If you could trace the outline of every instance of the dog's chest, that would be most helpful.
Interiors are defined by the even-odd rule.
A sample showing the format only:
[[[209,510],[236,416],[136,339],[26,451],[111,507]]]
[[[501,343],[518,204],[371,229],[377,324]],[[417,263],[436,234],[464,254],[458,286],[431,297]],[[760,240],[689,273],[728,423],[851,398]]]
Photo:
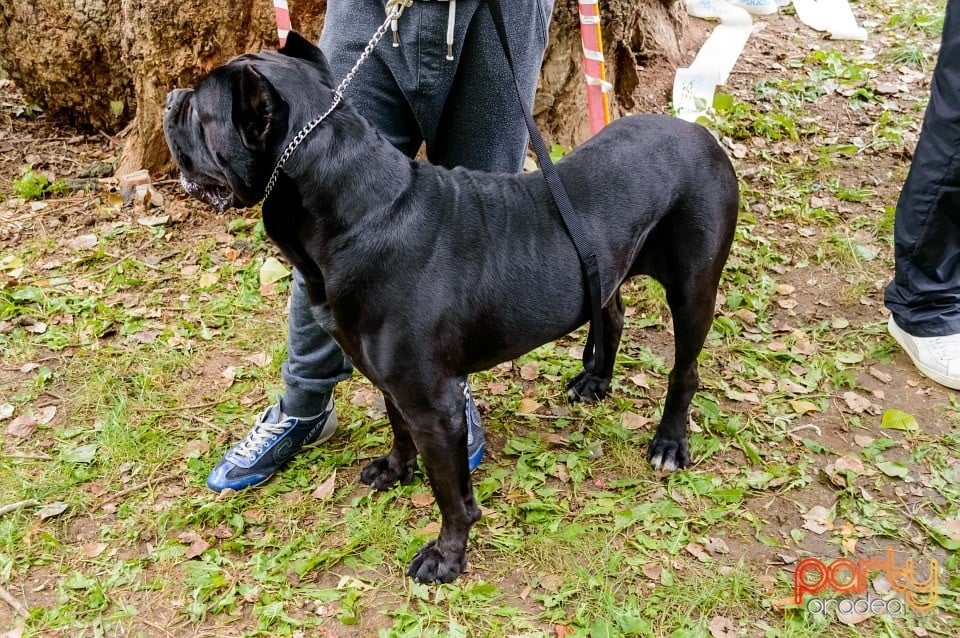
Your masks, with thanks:
[[[339,339],[340,337],[336,322],[331,311],[328,303],[322,303],[320,304],[311,304],[310,309],[314,318],[323,330],[332,336]]]

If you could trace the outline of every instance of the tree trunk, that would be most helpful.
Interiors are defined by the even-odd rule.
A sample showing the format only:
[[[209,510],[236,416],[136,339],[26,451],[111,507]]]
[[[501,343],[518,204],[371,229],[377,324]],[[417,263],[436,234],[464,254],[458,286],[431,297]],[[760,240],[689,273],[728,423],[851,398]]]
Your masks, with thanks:
[[[663,58],[675,64],[681,59],[680,38],[686,23],[686,14],[683,3],[678,0],[600,0],[602,33],[607,81],[613,84],[613,92],[610,96],[611,116],[615,118],[627,112],[633,112],[639,105],[647,103],[643,82],[642,66],[651,60]],[[538,123],[545,136],[567,146],[575,146],[590,136],[584,79],[577,0],[557,0],[551,25],[550,46],[545,57],[535,108]],[[669,98],[664,94],[653,101],[659,105]]]
[[[119,0],[90,0],[74,2],[67,0],[0,0],[0,67],[8,72],[29,99],[44,109],[50,118],[83,129],[114,131],[133,116],[135,111],[135,97],[129,70],[125,67],[120,39],[121,20]]]
[[[207,72],[236,54],[278,45],[271,0],[152,0],[0,0],[0,67],[7,71],[26,95],[53,119],[83,130],[122,131],[123,148],[118,175],[143,167],[155,175],[167,172],[171,167],[160,124],[166,91],[177,86],[189,86]],[[680,59],[679,39],[686,19],[680,0],[600,0],[608,81],[615,86],[610,102],[614,117],[636,107],[643,95],[641,64],[656,58]],[[557,0],[551,30],[551,44],[546,56],[535,110],[546,136],[571,147],[589,136],[576,0]],[[327,0],[290,0],[294,28],[315,40],[319,33]]]

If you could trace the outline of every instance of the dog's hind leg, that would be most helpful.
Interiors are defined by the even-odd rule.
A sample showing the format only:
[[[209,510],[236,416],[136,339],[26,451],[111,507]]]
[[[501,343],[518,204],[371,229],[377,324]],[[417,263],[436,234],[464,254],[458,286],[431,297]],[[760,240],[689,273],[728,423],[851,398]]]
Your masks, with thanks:
[[[719,281],[719,267],[704,266],[702,273],[688,267],[681,269],[678,264],[674,264],[673,275],[666,275],[664,271],[657,273],[664,277],[659,279],[664,286],[674,325],[675,343],[675,362],[669,376],[667,393],[661,421],[650,444],[648,457],[654,468],[669,471],[686,467],[690,462],[687,434],[687,424],[689,407],[693,397],[699,386],[699,380],[697,359],[712,324],[716,294]]]
[[[410,482],[413,477],[417,454],[417,449],[411,437],[408,426],[400,412],[392,401],[384,394],[384,399],[389,419],[394,435],[393,445],[389,453],[372,461],[361,471],[360,480],[378,490],[384,490],[397,482],[404,483]]]
[[[422,457],[432,490],[441,514],[441,530],[438,538],[421,548],[414,557],[407,571],[408,576],[425,583],[444,583],[453,581],[466,566],[466,544],[470,529],[481,515],[473,494],[467,458],[467,426],[465,414],[466,400],[457,379],[443,381],[437,396],[429,397],[406,396],[400,407],[409,418],[412,437]]]
[[[619,290],[602,310],[603,334],[603,341],[598,347],[602,349],[604,362],[603,369],[595,370],[592,349],[595,339],[594,327],[591,323],[584,352],[584,369],[567,384],[568,399],[573,402],[599,400],[605,397],[609,390],[617,351],[620,343],[624,320],[624,306]]]

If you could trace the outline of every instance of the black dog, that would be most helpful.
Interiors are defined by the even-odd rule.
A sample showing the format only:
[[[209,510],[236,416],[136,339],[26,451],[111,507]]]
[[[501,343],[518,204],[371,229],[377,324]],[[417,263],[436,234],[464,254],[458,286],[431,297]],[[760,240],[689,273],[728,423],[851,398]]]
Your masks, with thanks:
[[[337,106],[291,155],[261,210],[267,233],[306,280],[314,314],[362,372],[383,392],[394,436],[393,449],[364,468],[360,479],[378,489],[411,479],[417,453],[421,456],[442,516],[440,536],[418,552],[407,573],[420,582],[450,582],[464,569],[469,528],[480,518],[467,465],[465,399],[457,379],[514,358],[574,330],[588,320],[589,308],[580,262],[540,174],[488,174],[412,161],[382,138],[348,103]],[[706,129],[665,115],[620,118],[558,163],[559,172],[585,228],[591,232],[600,264],[604,300],[603,335],[604,369],[581,373],[568,384],[572,400],[596,400],[607,394],[623,324],[623,306],[618,287],[628,278],[644,273],[662,282],[673,318],[676,346],[662,419],[650,445],[649,457],[655,468],[671,470],[690,464],[686,431],[689,404],[698,387],[697,358],[711,325],[718,283],[734,234],[738,205],[738,183],[728,157]],[[255,205],[264,195],[268,179],[289,139],[332,103],[334,82],[321,51],[293,32],[282,51],[239,56],[209,74],[195,89],[171,91],[163,123],[167,141],[189,193],[219,208]]]

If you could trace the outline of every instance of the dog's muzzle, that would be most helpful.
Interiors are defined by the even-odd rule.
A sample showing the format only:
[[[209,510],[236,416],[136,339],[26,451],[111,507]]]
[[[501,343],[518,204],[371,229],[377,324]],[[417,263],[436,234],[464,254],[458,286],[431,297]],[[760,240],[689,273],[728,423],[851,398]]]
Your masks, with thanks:
[[[218,213],[222,213],[234,205],[234,197],[232,192],[225,187],[219,186],[205,186],[189,180],[181,174],[180,182],[185,191],[191,196],[213,207]]]

